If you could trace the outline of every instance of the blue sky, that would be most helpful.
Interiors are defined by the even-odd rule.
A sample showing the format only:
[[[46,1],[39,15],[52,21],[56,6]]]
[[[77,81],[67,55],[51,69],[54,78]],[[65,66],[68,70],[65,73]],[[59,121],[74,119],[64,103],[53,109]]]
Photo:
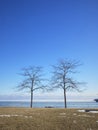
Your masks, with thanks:
[[[28,94],[25,95],[21,92],[15,92],[14,87],[18,84],[21,79],[17,73],[19,73],[21,68],[26,67],[30,65],[43,66],[46,73],[51,70],[50,65],[56,63],[59,58],[63,58],[79,60],[84,64],[77,69],[81,72],[76,75],[76,79],[87,82],[87,90],[82,93],[68,93],[68,99],[72,99],[76,100],[78,99],[82,100],[88,99],[92,99],[98,96],[98,64],[98,0],[0,0],[0,100],[12,99],[16,100],[23,99],[23,98],[28,99]],[[62,99],[63,95],[57,91],[55,92],[51,92],[51,96],[49,97],[50,93],[44,93],[45,97],[40,93],[35,93],[35,99],[38,100],[42,98],[42,100],[47,96],[49,100],[53,98],[56,99]],[[54,93],[56,95],[54,98]],[[48,77],[48,74],[45,75]],[[23,95],[21,96],[18,95]]]

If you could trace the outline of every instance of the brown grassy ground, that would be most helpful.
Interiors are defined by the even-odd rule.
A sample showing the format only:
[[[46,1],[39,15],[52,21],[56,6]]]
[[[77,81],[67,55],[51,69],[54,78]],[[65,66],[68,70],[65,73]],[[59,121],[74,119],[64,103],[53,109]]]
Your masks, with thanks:
[[[36,109],[38,108],[29,109],[31,108],[0,108],[0,130],[98,130],[98,113],[94,113],[80,112],[79,113],[77,109],[66,109],[44,108]]]

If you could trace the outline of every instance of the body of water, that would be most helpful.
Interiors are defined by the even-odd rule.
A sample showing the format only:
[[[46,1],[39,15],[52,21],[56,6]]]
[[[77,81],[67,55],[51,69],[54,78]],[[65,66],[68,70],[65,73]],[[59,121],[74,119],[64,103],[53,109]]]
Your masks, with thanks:
[[[98,108],[98,102],[67,102],[67,108]],[[30,107],[30,102],[22,101],[0,101],[0,107]],[[34,102],[33,105],[33,107],[38,108],[42,108],[52,106],[50,107],[60,108],[64,108],[64,103],[62,102]]]

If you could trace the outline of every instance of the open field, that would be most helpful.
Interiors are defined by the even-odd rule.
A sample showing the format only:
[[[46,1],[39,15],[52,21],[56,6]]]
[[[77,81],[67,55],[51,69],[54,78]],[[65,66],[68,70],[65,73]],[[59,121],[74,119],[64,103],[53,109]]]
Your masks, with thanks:
[[[34,109],[28,108],[0,108],[0,130],[98,130],[98,113],[94,113],[84,112],[78,111],[78,109],[65,109],[47,108],[32,108]]]

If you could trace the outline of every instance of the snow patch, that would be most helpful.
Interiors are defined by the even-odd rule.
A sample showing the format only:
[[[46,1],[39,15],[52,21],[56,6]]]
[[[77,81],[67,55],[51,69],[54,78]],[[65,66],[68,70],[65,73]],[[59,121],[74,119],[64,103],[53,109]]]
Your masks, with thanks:
[[[73,120],[73,123],[76,124],[77,123],[76,120]]]
[[[73,113],[74,116],[78,114],[74,113]]]
[[[98,113],[98,111],[91,111],[93,110],[89,111],[89,113]]]
[[[82,112],[93,113],[98,113],[98,111],[96,110],[78,110],[78,112]]]
[[[28,118],[32,118],[32,116],[28,116],[18,115],[0,115],[0,117],[23,117]]]
[[[11,115],[0,115],[0,117],[11,117]]]
[[[60,113],[60,116],[62,116],[66,115],[66,113]]]
[[[94,117],[96,116],[85,115],[87,114],[83,115],[79,115],[77,116],[89,117]]]
[[[85,112],[85,110],[78,110],[78,112]]]

